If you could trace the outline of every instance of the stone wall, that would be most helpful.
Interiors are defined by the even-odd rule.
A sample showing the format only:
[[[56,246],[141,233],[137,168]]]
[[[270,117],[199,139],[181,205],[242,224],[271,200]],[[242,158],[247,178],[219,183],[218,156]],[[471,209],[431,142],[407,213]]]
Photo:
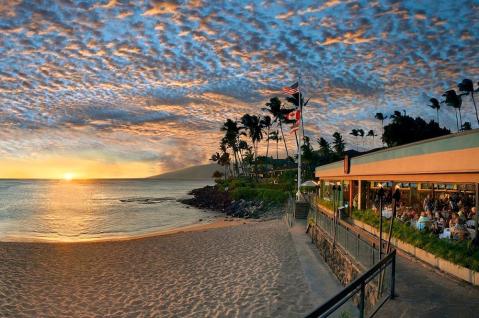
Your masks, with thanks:
[[[337,244],[333,244],[332,238],[318,226],[314,225],[311,230],[311,236],[314,243],[317,247],[321,256],[344,287],[356,279],[360,274],[366,270],[353,259],[342,247]],[[366,285],[365,292],[366,296],[365,301],[366,312],[369,312],[377,302],[378,298],[378,289],[374,279]],[[359,301],[359,292],[352,300],[355,305],[358,305]]]
[[[363,269],[338,245],[334,245],[330,237],[316,225],[312,227],[311,234],[313,242],[318,248],[320,254],[325,262],[326,262],[342,285],[345,286],[357,278]]]

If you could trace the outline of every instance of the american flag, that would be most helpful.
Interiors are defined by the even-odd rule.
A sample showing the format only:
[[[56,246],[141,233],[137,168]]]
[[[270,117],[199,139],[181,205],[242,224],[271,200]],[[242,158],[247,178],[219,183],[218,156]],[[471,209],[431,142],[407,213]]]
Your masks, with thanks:
[[[296,83],[292,84],[294,85],[283,87],[282,89],[283,93],[287,94],[292,95],[299,93],[299,85],[297,81]]]

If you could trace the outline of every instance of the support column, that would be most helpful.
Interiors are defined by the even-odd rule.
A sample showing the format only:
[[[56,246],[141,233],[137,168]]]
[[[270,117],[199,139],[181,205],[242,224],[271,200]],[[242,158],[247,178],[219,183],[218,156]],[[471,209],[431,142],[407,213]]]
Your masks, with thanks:
[[[362,180],[358,180],[358,210],[362,210],[363,209],[362,202],[363,204],[362,195]]]
[[[353,201],[354,195],[353,196],[354,189],[354,185],[355,181],[354,180],[350,180],[349,183],[349,216],[352,216],[353,205]]]

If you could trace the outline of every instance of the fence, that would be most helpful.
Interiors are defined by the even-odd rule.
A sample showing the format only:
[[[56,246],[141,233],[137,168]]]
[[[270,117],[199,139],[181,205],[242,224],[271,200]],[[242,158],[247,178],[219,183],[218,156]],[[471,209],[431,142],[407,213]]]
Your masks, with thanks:
[[[372,317],[388,299],[394,298],[395,280],[395,261],[396,251],[394,250],[371,268],[347,286],[340,292],[325,303],[312,312],[306,317],[351,317],[355,316],[364,317]]]
[[[387,300],[394,297],[395,273],[395,259],[396,251],[394,250],[380,261],[378,259],[379,250],[362,239],[359,235],[354,233],[347,228],[336,222],[329,216],[320,211],[314,201],[310,201],[310,214],[307,218],[312,218],[317,226],[328,235],[333,242],[338,245],[350,255],[353,259],[367,270],[351,283],[347,286],[338,294],[314,311],[307,317],[326,317],[331,316],[336,317],[372,317]]]
[[[336,244],[338,244],[360,264],[365,268],[371,268],[378,260],[379,254],[379,250],[365,241],[361,239],[359,235],[352,232],[347,228],[339,224],[335,223],[333,219],[318,210],[316,206],[312,204],[310,210],[310,215],[309,217],[314,219],[316,224],[332,238],[334,239]]]

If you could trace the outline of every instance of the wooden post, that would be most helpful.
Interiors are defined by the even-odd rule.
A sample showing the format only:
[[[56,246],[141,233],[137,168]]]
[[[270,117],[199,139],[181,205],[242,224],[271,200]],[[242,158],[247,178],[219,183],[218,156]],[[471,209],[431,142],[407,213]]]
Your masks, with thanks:
[[[354,198],[353,194],[354,186],[354,182],[355,181],[351,180],[349,182],[349,216],[352,216],[353,202],[353,198]]]
[[[479,229],[478,230],[479,216],[479,183],[476,183],[475,186],[475,205],[476,209],[475,220],[475,237],[474,241],[476,242],[476,245],[479,245],[479,239],[478,235]]]
[[[362,210],[363,209],[362,204],[362,180],[358,180],[358,210]]]

